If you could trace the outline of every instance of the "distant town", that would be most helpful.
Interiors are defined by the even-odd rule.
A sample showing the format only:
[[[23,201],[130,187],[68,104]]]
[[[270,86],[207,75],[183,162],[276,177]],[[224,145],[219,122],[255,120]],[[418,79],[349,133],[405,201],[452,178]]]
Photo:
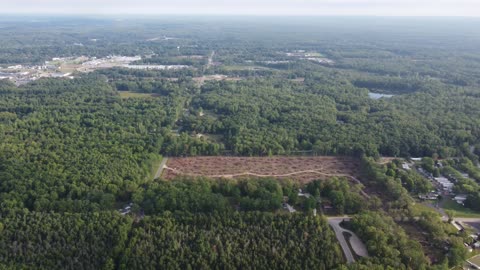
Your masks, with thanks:
[[[183,65],[155,65],[133,64],[134,62],[142,59],[142,56],[120,56],[112,55],[104,58],[90,57],[83,56],[77,57],[67,57],[61,58],[59,57],[53,58],[49,61],[45,61],[43,65],[13,65],[2,68],[0,66],[0,79],[8,79],[17,85],[22,85],[41,78],[74,78],[74,74],[79,72],[83,73],[87,72],[91,72],[98,69],[103,69],[116,67],[120,67],[132,69],[159,70],[174,70],[188,68],[191,66]]]

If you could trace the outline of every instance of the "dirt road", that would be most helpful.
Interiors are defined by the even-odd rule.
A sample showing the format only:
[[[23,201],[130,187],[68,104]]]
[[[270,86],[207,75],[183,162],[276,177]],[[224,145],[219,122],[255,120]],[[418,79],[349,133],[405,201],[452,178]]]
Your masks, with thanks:
[[[215,50],[214,52],[213,50],[208,59],[208,61],[206,67],[207,69],[211,67],[213,64],[213,58],[215,54]]]

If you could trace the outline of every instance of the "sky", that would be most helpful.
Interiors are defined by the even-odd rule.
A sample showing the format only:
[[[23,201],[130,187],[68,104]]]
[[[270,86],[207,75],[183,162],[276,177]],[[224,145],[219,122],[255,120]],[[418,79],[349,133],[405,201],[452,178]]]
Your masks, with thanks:
[[[147,14],[151,15],[160,14],[185,15],[289,15],[296,16],[300,15],[381,16],[468,16],[480,17],[480,0],[0,0],[1,7],[0,13],[25,14],[95,14],[117,15],[126,14]]]

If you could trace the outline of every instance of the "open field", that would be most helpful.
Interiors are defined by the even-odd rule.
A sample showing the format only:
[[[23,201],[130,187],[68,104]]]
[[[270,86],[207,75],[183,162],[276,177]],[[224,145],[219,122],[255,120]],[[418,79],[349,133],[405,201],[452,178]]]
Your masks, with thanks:
[[[299,157],[301,156],[289,157],[278,156],[274,157],[202,157],[170,158],[165,169],[164,178],[171,179],[179,175],[194,176],[202,176],[214,178],[239,178],[252,176],[255,177],[265,177],[288,178],[305,183],[317,179],[326,179],[333,176],[342,176],[347,177],[357,182],[359,170],[359,160],[347,157],[331,157],[323,156]]]

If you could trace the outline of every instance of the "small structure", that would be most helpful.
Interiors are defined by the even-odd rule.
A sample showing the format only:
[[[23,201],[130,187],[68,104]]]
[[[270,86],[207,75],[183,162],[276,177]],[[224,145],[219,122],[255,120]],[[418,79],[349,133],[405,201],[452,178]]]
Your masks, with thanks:
[[[423,200],[437,200],[439,195],[437,193],[431,192],[430,193],[422,195],[419,195],[418,197]]]
[[[402,166],[403,169],[406,170],[411,170],[410,166],[411,165],[407,163],[403,163]]]
[[[468,195],[461,194],[456,196],[455,195],[454,200],[459,204],[464,205],[465,200],[466,202],[467,196]]]

